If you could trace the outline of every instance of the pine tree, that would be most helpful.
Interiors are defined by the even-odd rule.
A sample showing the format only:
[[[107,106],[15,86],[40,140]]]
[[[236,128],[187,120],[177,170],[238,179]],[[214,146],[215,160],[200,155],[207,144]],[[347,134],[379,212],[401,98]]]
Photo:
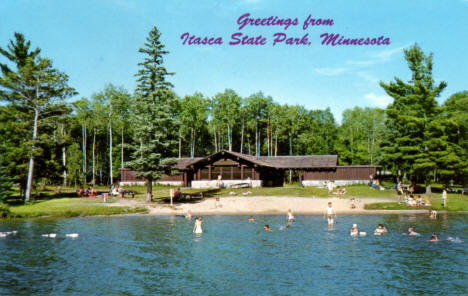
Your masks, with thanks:
[[[140,53],[144,54],[144,61],[139,63],[140,69],[136,75],[137,79],[136,98],[132,111],[132,121],[134,128],[134,140],[135,144],[134,151],[131,156],[131,160],[127,164],[138,172],[137,176],[146,178],[147,184],[147,193],[146,200],[151,202],[152,192],[152,182],[160,178],[165,174],[170,174],[172,165],[176,162],[174,158],[177,154],[178,135],[179,125],[176,115],[175,104],[176,97],[171,90],[172,84],[166,80],[168,76],[174,74],[168,72],[163,65],[163,56],[168,53],[161,42],[159,30],[155,27],[150,31],[143,48],[138,49]]]
[[[430,183],[433,177],[433,172],[437,168],[436,153],[433,143],[434,139],[430,131],[430,124],[440,113],[440,108],[435,100],[446,86],[446,82],[441,82],[435,87],[432,75],[432,62],[433,54],[425,55],[419,46],[416,44],[404,50],[404,55],[412,74],[411,80],[407,83],[400,79],[395,77],[395,82],[384,83],[380,81],[380,86],[395,100],[386,109],[387,116],[386,125],[388,129],[387,137],[382,145],[386,162],[396,170],[400,170],[409,175],[412,182],[423,181],[426,185],[426,192],[430,193]]]
[[[38,153],[38,142],[41,138],[39,131],[39,124],[62,115],[68,111],[63,101],[66,97],[76,94],[74,89],[68,86],[68,76],[65,74],[53,68],[51,60],[39,56],[40,49],[29,51],[30,42],[25,42],[23,34],[15,33],[16,43],[11,40],[7,50],[0,48],[0,53],[14,64],[15,68],[11,68],[6,64],[0,64],[1,69],[0,84],[0,99],[12,104],[17,105],[19,109],[23,110],[25,115],[29,116],[28,120],[31,124],[30,144],[28,172],[25,201],[29,201],[31,194],[33,180],[35,160]]]

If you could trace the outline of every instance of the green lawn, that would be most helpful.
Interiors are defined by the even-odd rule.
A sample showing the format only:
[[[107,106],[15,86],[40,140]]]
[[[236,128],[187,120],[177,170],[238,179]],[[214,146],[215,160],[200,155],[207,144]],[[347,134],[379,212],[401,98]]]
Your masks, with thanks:
[[[366,205],[364,209],[376,210],[374,209],[393,210],[406,210],[425,209],[429,209],[455,211],[468,211],[468,196],[459,194],[452,194],[448,194],[447,203],[447,207],[442,207],[441,202],[441,198],[440,194],[433,194],[431,200],[432,206],[428,207],[407,207],[404,203],[398,204],[397,202],[385,203],[375,203]]]
[[[16,205],[8,207],[9,212],[8,217],[15,217],[26,218],[43,216],[56,217],[71,217],[80,216],[103,215],[128,214],[131,213],[144,213],[148,212],[145,208],[139,207],[134,208],[126,207],[110,206],[104,203],[100,200],[81,198],[60,198],[54,199],[34,201],[24,205]]]

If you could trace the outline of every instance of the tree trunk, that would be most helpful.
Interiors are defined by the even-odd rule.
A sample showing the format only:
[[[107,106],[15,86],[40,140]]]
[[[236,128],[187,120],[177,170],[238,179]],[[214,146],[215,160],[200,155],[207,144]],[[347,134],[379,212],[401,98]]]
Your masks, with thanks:
[[[292,142],[291,135],[292,134],[288,133],[289,143],[289,155],[292,156]]]
[[[191,158],[194,158],[194,130],[195,129],[191,128],[191,135],[190,148],[190,152]]]
[[[122,125],[121,134],[121,169],[125,168],[124,167],[124,132],[123,127]]]
[[[32,188],[33,175],[34,165],[34,160],[35,162],[34,155],[35,146],[34,141],[36,140],[37,136],[38,121],[39,115],[39,110],[35,108],[35,113],[33,127],[33,135],[32,137],[33,143],[30,156],[29,162],[28,173],[26,190],[25,195],[25,202],[27,202],[30,200]]]
[[[431,183],[429,177],[426,181],[426,190],[425,194],[427,195],[431,195],[432,194],[431,187]]]
[[[277,148],[278,144],[277,137],[277,133],[276,131],[275,138],[275,156],[277,156]]]
[[[241,140],[240,151],[241,155],[243,152],[244,136],[244,121],[242,121],[241,136]]]
[[[147,179],[147,189],[146,198],[146,202],[151,202],[152,200],[152,179],[153,178],[149,177]]]
[[[256,122],[255,137],[255,144],[256,142],[255,149],[255,155],[258,156],[258,122]]]
[[[66,148],[64,145],[62,148],[62,163],[64,168],[63,171],[63,187],[66,187],[67,185],[67,178],[66,161]]]
[[[232,151],[232,146],[231,135],[230,126],[228,123],[227,127],[228,127],[227,131],[228,135],[228,147],[229,151]]]
[[[218,147],[217,136],[215,127],[213,127],[214,137],[215,148],[215,152],[218,152]]]
[[[113,125],[109,124],[109,141],[110,139],[109,146],[109,152],[110,170],[109,172],[110,184],[113,184],[113,169],[112,152],[112,126]]]
[[[96,135],[95,128],[93,128],[93,139],[92,156],[92,183],[94,186],[96,182],[95,179],[95,149]]]
[[[181,148],[182,142],[181,131],[179,131],[179,140],[178,155],[179,160],[181,157]]]
[[[82,140],[83,166],[83,185],[86,185],[87,181],[86,179],[87,167],[87,161],[86,154],[87,146],[86,148],[87,138],[87,130],[86,125],[84,122],[82,125]]]
[[[270,153],[270,138],[269,123],[269,119],[267,122],[267,156],[271,156]]]
[[[64,143],[63,142],[62,152],[62,156],[63,174],[63,187],[66,187],[67,185],[67,178],[66,161],[66,147]],[[64,128],[64,123],[63,125],[62,123],[61,128],[62,142],[65,135]]]

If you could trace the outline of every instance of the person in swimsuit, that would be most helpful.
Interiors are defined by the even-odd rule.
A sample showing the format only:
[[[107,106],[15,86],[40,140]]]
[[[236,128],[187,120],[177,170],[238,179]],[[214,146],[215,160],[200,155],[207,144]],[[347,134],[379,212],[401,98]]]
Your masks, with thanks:
[[[264,230],[267,231],[271,231],[271,229],[269,225],[268,224],[264,226]]]
[[[375,235],[381,235],[385,233],[387,233],[387,229],[386,228],[383,224],[379,224],[377,228],[375,229],[374,234]]]
[[[249,217],[249,222],[251,222],[255,221],[254,217],[252,216]]]
[[[202,228],[203,218],[200,217],[195,220],[194,228],[193,229],[193,233],[197,234],[201,234],[203,232]]]
[[[429,241],[432,242],[438,242],[439,240],[436,234],[434,233],[433,232]]]
[[[293,214],[292,213],[291,209],[288,209],[287,218],[288,223],[290,223],[296,220],[295,219],[295,218]]]
[[[191,220],[192,219],[192,215],[190,210],[187,210],[187,212],[185,216],[186,219]]]
[[[334,220],[336,217],[336,213],[333,207],[332,206],[332,202],[329,202],[327,207],[326,209],[326,213],[329,225],[333,225],[334,224]]]
[[[408,235],[415,236],[419,236],[420,234],[414,231],[414,227],[409,227],[408,231]]]
[[[353,224],[352,228],[350,230],[350,234],[351,236],[355,236],[359,235],[359,231],[357,225],[358,224]]]

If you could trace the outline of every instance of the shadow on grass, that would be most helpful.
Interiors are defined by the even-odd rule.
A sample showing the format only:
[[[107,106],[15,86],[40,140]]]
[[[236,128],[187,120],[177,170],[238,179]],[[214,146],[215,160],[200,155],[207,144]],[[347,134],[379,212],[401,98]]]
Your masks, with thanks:
[[[198,203],[202,201],[206,198],[211,198],[217,195],[221,190],[217,188],[216,189],[212,189],[196,191],[192,191],[188,193],[186,192],[182,192],[182,197],[172,199],[174,203],[183,204],[193,204]],[[170,204],[170,197],[161,197],[163,198],[158,198],[157,201],[166,204]]]

